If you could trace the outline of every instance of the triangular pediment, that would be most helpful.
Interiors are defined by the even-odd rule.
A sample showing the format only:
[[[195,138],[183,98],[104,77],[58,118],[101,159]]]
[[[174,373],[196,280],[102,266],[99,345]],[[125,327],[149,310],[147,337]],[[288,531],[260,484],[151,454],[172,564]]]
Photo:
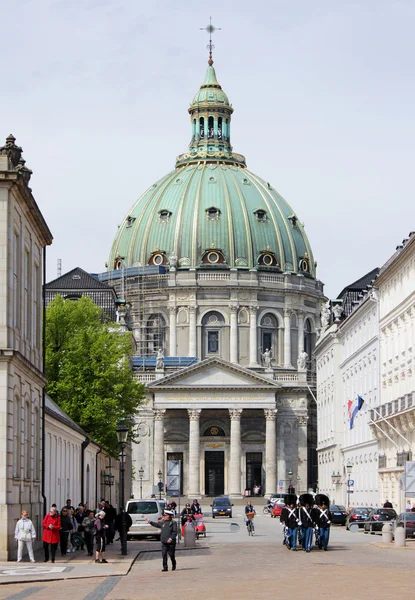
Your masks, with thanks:
[[[185,387],[188,388],[235,388],[246,389],[251,388],[274,389],[282,387],[274,381],[240,366],[217,358],[209,358],[197,364],[179,371],[173,374],[163,378],[149,385],[150,389],[170,388],[168,389]]]

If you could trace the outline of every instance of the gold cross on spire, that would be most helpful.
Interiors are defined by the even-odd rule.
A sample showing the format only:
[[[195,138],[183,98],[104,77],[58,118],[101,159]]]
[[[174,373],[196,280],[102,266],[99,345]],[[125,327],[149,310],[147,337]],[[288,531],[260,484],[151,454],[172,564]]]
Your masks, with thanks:
[[[209,58],[208,63],[211,67],[213,65],[212,52],[215,47],[212,42],[212,35],[215,31],[220,30],[222,28],[218,28],[213,25],[212,24],[212,19],[210,16],[210,20],[209,25],[208,25],[204,28],[199,28],[209,33],[209,43],[206,48],[209,50]]]

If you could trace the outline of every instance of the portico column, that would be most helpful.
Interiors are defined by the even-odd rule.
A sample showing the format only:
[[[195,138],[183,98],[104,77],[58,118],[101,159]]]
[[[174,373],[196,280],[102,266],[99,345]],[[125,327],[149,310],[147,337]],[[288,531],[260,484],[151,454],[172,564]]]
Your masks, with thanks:
[[[241,419],[242,409],[229,409],[230,419],[230,450],[229,473],[229,492],[230,496],[239,497],[241,496],[241,425],[240,421]]]
[[[298,356],[299,358],[301,354],[304,350],[304,314],[302,311],[298,311],[297,315],[298,323]]]
[[[258,349],[257,336],[257,316],[258,306],[249,306],[250,316],[250,362],[249,366],[259,366],[257,360]]]
[[[307,457],[308,453],[307,436],[307,427],[308,417],[305,411],[297,415],[298,440],[298,472],[297,474],[299,478],[296,491],[305,492],[307,491],[307,480],[308,470],[307,466],[308,464]]]
[[[291,317],[292,311],[286,308],[284,311],[284,367],[289,369],[292,365],[291,364]]]
[[[164,409],[153,409],[154,419],[154,450],[153,473],[153,480],[155,485],[159,484],[158,472],[161,471],[165,477],[164,462],[164,417],[166,410]]]
[[[196,355],[196,306],[190,306],[189,309],[189,357],[195,357]]]
[[[238,308],[235,306],[231,306],[230,309],[231,312],[230,317],[230,362],[237,363],[238,361],[238,343],[237,320],[237,316]]]
[[[189,423],[189,457],[188,486],[188,496],[197,497],[200,495],[200,428],[199,424],[201,409],[188,409]]]
[[[177,337],[176,316],[176,307],[171,306],[169,309],[169,327],[170,339],[169,356],[176,356]]]
[[[277,409],[264,409],[266,424],[265,456],[265,475],[266,479],[265,484],[265,494],[273,494],[277,488],[277,483],[276,478],[277,474],[276,469],[276,419]]]

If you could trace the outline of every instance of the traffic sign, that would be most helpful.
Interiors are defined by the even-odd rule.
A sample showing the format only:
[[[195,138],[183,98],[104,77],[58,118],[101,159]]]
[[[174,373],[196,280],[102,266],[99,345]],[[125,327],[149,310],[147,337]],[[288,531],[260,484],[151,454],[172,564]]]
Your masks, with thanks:
[[[347,484],[349,487],[354,486],[354,480],[349,480],[348,479]]]
[[[279,485],[280,488],[283,487],[284,483],[283,481],[279,481],[278,485]]]

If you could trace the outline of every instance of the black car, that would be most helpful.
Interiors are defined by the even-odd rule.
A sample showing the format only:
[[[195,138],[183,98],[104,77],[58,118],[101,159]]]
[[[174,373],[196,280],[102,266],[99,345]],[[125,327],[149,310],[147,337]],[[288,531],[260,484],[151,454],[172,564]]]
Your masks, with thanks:
[[[369,507],[357,507],[352,509],[348,516],[346,520],[346,529],[349,530],[349,524],[357,523],[360,529],[364,527],[364,522],[368,519],[371,508]]]
[[[397,517],[396,522],[396,527],[403,527],[406,525],[406,538],[415,537],[415,512],[405,512],[407,513],[402,513]]]
[[[212,510],[212,518],[219,516],[224,516],[232,518],[232,509],[233,503],[232,505],[228,497],[219,497],[214,499],[212,505],[211,504]]]
[[[348,515],[348,513],[345,507],[346,506],[338,505],[332,505],[329,507],[331,514],[332,512],[332,523],[334,524],[338,524],[343,526],[346,524],[346,520]]]
[[[396,510],[389,508],[372,508],[364,525],[364,533],[369,533],[373,534],[377,531],[381,531],[384,523],[389,522],[396,519],[397,515]]]

